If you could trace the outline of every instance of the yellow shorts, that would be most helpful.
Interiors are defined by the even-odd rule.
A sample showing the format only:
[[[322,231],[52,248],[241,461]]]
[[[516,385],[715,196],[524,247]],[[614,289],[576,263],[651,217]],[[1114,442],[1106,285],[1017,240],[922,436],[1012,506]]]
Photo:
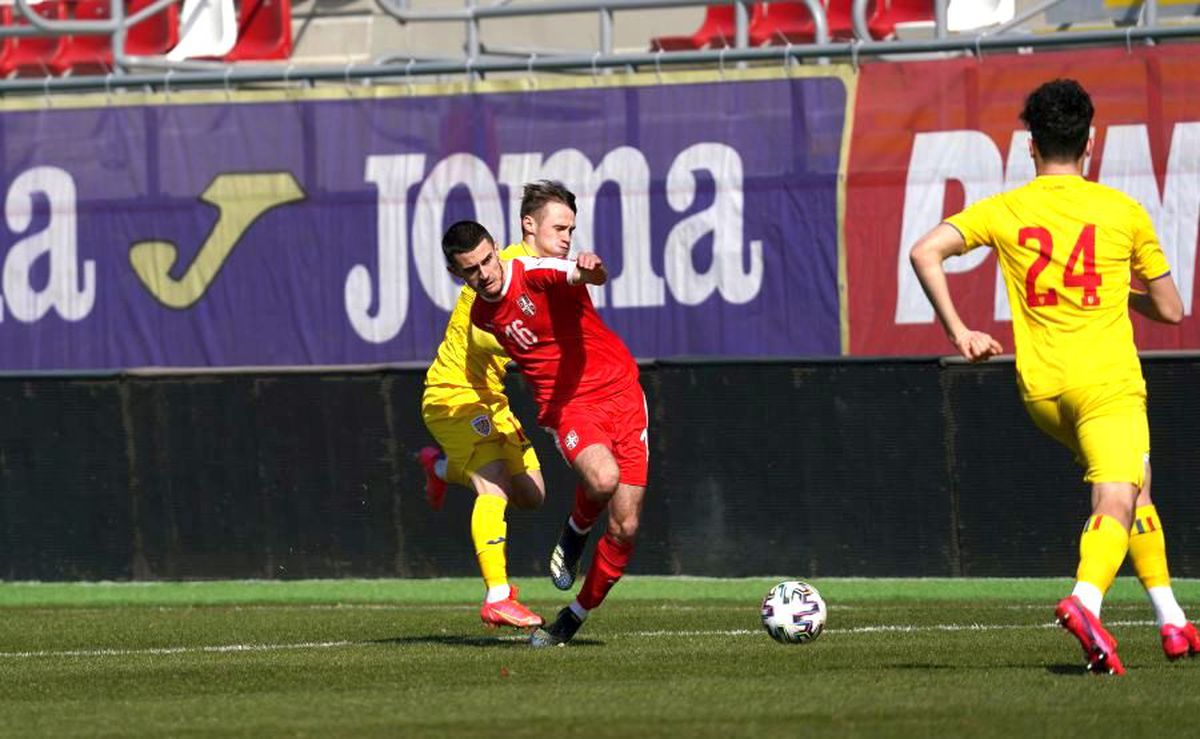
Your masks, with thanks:
[[[1091,483],[1110,482],[1129,482],[1141,488],[1144,483],[1145,464],[1150,450],[1144,383],[1139,381],[1071,389],[1056,397],[1025,401],[1026,409],[1038,427],[1074,452],[1077,460],[1086,470],[1084,480]]]
[[[455,392],[442,388],[427,388],[422,401],[422,416],[426,426],[447,456],[447,481],[469,487],[471,474],[486,465],[503,459],[510,476],[540,469],[540,464],[532,445],[503,397],[490,403],[484,402],[472,391]]]

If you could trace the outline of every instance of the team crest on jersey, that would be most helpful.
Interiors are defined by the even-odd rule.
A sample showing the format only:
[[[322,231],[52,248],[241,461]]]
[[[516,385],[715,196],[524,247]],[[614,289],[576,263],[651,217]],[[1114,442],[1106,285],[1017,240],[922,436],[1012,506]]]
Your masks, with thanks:
[[[579,438],[575,430],[572,428],[564,438],[564,444],[567,450],[573,450],[578,444]]]
[[[517,304],[524,315],[531,317],[534,315],[536,310],[535,305],[527,295],[523,294],[517,298]]]
[[[486,415],[480,415],[471,420],[471,425],[476,432],[481,436],[486,437],[490,435],[492,431],[492,425],[490,417]]]

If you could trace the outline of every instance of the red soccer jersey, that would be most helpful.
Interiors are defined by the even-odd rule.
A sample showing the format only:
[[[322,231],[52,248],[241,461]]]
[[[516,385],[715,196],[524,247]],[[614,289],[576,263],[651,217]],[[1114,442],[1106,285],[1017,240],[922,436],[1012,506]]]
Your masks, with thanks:
[[[499,299],[491,302],[480,296],[472,307],[471,320],[477,326],[493,334],[530,382],[540,410],[538,422],[545,426],[555,425],[560,408],[571,402],[594,400],[614,395],[637,383],[638,369],[632,356],[620,338],[606,326],[595,310],[584,284],[571,285],[569,280],[576,263],[565,259],[519,257],[510,261]]]

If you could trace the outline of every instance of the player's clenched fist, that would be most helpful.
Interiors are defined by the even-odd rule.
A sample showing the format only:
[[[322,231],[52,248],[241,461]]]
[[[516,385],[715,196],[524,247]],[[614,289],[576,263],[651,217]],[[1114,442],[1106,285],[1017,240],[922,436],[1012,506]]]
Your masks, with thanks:
[[[572,281],[595,285],[603,285],[607,279],[607,272],[601,259],[597,254],[584,252],[578,255],[575,261],[577,274]]]
[[[962,356],[971,362],[980,362],[1002,353],[1002,348],[998,341],[985,332],[969,330],[954,337],[953,342]]]
[[[600,257],[594,253],[585,252],[578,255],[576,261],[578,268],[589,271],[594,270],[603,269],[604,265]]]

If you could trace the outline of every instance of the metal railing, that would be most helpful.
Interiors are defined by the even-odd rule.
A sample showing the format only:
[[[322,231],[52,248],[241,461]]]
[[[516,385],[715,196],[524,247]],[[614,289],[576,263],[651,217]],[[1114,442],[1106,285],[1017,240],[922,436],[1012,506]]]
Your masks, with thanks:
[[[387,14],[403,23],[420,22],[463,22],[466,27],[466,53],[468,58],[479,58],[483,46],[479,41],[481,20],[595,12],[599,18],[599,48],[596,53],[603,55],[613,55],[613,16],[615,12],[625,10],[640,10],[734,4],[735,8],[735,34],[733,48],[749,48],[750,9],[759,0],[558,0],[554,2],[518,5],[500,4],[480,7],[470,0],[464,9],[455,11],[413,11],[400,4],[400,0],[375,0],[379,7]],[[802,0],[813,17],[815,43],[829,42],[828,24],[824,8],[819,0]],[[403,60],[405,56],[387,55],[379,59],[380,63]],[[934,0],[944,4],[947,0]]]
[[[853,0],[852,20],[856,37],[853,41],[830,41],[828,22],[820,0],[803,0],[814,18],[814,42],[760,47],[749,46],[750,10],[755,0],[548,0],[542,3],[478,5],[472,0],[461,10],[413,11],[400,4],[401,0],[375,0],[381,9],[400,23],[464,23],[466,32],[465,54],[459,58],[425,59],[393,54],[379,57],[374,63],[312,66],[192,61],[178,62],[164,58],[125,55],[124,43],[129,30],[179,0],[158,0],[126,18],[122,0],[112,0],[111,19],[99,21],[51,20],[36,14],[28,0],[16,0],[16,8],[30,25],[0,27],[0,36],[110,34],[116,68],[108,75],[0,79],[0,92],[102,91],[120,87],[181,88],[217,88],[252,83],[312,84],[317,82],[392,81],[432,76],[462,75],[470,79],[496,73],[590,72],[594,74],[613,69],[656,70],[671,66],[724,65],[728,63],[842,59],[855,64],[864,57],[955,52],[981,54],[985,51],[1143,42],[1181,38],[1200,38],[1200,25],[1158,26],[1155,0],[1145,0],[1139,24],[1122,29],[1067,32],[1032,35],[1010,33],[1022,23],[1064,0],[1044,0],[1003,25],[969,34],[949,35],[946,26],[947,0],[934,0],[934,39],[873,41],[866,16],[870,0]],[[732,48],[663,52],[616,52],[613,48],[613,16],[615,12],[690,6],[729,5],[735,5],[736,32]],[[596,12],[600,29],[600,48],[591,53],[540,53],[535,50],[487,52],[481,40],[480,23],[491,19]]]

